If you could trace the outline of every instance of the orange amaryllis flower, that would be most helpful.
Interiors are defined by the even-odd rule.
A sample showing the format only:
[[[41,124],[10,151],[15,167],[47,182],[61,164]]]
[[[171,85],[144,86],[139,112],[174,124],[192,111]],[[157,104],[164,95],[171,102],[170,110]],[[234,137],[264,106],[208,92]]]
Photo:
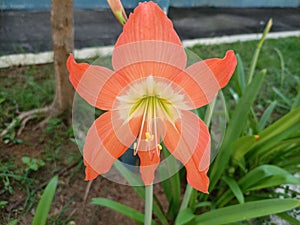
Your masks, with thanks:
[[[187,180],[191,186],[200,191],[208,193],[209,180],[206,174],[209,168],[210,160],[210,135],[207,127],[201,119],[190,111],[207,104],[215,97],[216,93],[228,83],[236,67],[236,58],[232,50],[228,51],[223,59],[214,58],[198,62],[186,68],[187,59],[185,51],[180,40],[173,27],[172,23],[161,9],[153,2],[140,3],[130,16],[124,28],[115,45],[112,57],[113,70],[103,67],[83,63],[77,64],[71,54],[66,64],[70,73],[70,80],[76,91],[90,104],[105,111],[93,124],[88,131],[83,151],[83,155],[86,167],[86,179],[90,180],[109,171],[113,163],[132,145],[140,159],[140,172],[145,185],[150,185],[153,181],[155,171],[160,161],[161,141],[166,147],[187,169]]]
[[[127,17],[124,9],[120,0],[107,0],[108,3],[113,13],[121,25],[124,25],[126,23],[127,19]]]

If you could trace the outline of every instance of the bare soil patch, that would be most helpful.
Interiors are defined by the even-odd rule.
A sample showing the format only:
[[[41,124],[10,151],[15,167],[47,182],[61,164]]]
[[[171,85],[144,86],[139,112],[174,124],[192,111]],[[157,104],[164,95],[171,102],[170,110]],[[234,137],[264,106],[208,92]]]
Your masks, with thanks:
[[[51,144],[51,135],[44,134],[41,130],[33,130],[30,126],[25,131],[21,137],[23,144],[16,145],[0,143],[0,152],[2,164],[13,161],[15,169],[11,172],[17,172],[25,168],[21,160],[23,156],[34,158],[42,159],[47,163],[37,171],[29,174],[29,177],[36,180],[36,185],[29,191],[33,191],[43,183],[49,181],[54,174],[58,174],[63,169],[67,168],[69,169],[59,176],[59,183],[51,209],[49,219],[54,224],[68,224],[71,220],[80,225],[84,225],[93,224],[97,225],[118,224],[130,225],[135,223],[124,216],[109,209],[91,204],[91,199],[97,197],[103,197],[115,200],[130,206],[138,210],[143,211],[143,201],[131,187],[114,183],[100,176],[92,182],[86,201],[84,203],[84,197],[88,182],[84,180],[84,169],[81,161],[75,162],[69,159],[75,156],[81,157],[76,145],[67,138],[60,146],[59,159],[52,162],[46,162],[44,158],[47,150],[49,152],[49,141]],[[0,220],[0,224],[6,224],[9,219],[17,218],[21,224],[31,224],[36,205],[36,201],[27,213],[24,207],[27,195],[26,191],[20,185],[18,181],[12,180],[12,185],[14,190],[14,194],[5,193],[1,195],[1,199],[9,202],[2,210]],[[32,198],[38,200],[44,188],[40,188]]]

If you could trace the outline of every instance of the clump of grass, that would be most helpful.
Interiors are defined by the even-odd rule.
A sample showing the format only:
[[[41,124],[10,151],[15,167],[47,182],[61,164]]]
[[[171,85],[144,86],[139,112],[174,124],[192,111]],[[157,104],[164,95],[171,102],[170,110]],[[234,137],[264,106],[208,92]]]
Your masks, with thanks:
[[[269,39],[265,41],[259,56],[255,73],[256,74],[263,69],[267,69],[267,73],[263,87],[256,101],[256,108],[259,114],[267,108],[270,103],[276,100],[278,103],[273,114],[273,119],[276,119],[288,112],[291,106],[285,99],[289,99],[291,103],[297,94],[300,84],[299,82],[300,68],[298,64],[300,60],[300,53],[299,49],[300,41],[299,37],[289,37],[291,38],[273,39]],[[246,74],[248,74],[252,57],[258,41],[251,41],[247,42],[239,42],[233,43],[208,46],[197,45],[191,49],[203,59],[214,57],[223,57],[225,52],[230,49],[232,49],[241,56],[245,69]],[[279,96],[274,90],[278,89],[284,98]],[[227,97],[230,97],[229,88],[225,90]],[[231,80],[230,86],[234,85]]]
[[[36,108],[42,107],[48,104],[52,101],[54,93],[54,82],[53,67],[50,63],[46,65],[35,65],[23,67],[17,67],[6,69],[0,69],[0,130],[4,129],[7,123],[11,121],[20,112],[25,111]]]

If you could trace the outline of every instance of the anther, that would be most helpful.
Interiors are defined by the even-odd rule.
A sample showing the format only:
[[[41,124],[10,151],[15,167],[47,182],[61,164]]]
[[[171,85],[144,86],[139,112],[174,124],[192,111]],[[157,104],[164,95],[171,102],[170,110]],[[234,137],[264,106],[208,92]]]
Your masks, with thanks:
[[[134,150],[136,150],[137,146],[137,144],[138,143],[134,142],[133,147]]]
[[[148,142],[149,140],[152,141],[154,140],[154,135],[152,135],[148,132],[145,133],[146,138],[145,141]]]
[[[133,148],[134,152],[133,155],[136,156],[138,151],[137,150],[137,142],[134,142],[133,144]]]
[[[157,144],[159,145],[157,146],[159,150],[162,150],[162,148],[161,144]]]

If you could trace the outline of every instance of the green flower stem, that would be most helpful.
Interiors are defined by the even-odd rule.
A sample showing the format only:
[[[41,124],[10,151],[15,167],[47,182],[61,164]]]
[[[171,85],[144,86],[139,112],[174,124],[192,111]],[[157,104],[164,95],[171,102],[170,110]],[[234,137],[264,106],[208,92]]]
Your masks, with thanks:
[[[148,186],[145,186],[145,210],[144,225],[151,225],[152,221],[152,215],[153,199],[153,184],[152,184]]]
[[[257,63],[258,58],[260,53],[261,48],[266,38],[266,36],[269,32],[272,26],[272,19],[269,19],[269,20],[264,30],[262,37],[259,42],[252,59],[249,75],[248,80],[248,86],[251,83],[254,73]]]
[[[187,184],[184,195],[183,200],[180,207],[179,212],[180,212],[187,208],[190,200],[190,198],[192,194],[192,192],[195,190],[188,184]]]

